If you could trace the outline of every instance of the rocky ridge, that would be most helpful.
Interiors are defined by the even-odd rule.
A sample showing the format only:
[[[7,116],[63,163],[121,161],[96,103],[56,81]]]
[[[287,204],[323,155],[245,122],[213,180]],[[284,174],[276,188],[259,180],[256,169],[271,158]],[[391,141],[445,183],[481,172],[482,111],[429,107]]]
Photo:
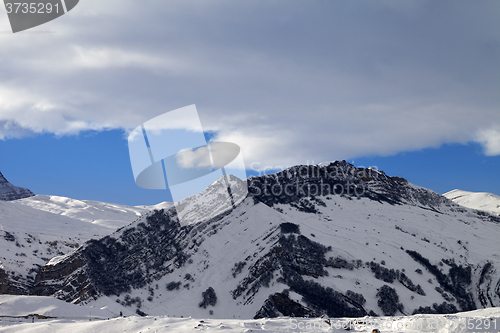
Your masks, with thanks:
[[[35,195],[28,189],[15,186],[8,182],[0,171],[0,200],[5,201],[10,201],[30,197]]]

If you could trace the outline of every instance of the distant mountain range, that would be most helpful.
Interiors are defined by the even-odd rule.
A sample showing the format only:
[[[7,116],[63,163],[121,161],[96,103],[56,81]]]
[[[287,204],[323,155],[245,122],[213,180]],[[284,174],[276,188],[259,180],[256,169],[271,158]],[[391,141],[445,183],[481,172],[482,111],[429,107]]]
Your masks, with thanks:
[[[498,215],[500,215],[500,196],[495,194],[484,192],[470,192],[457,189],[451,191],[444,194],[443,195],[449,199],[465,207],[482,210]]]
[[[367,315],[391,315],[421,313],[450,313],[500,305],[500,259],[499,255],[500,217],[480,210],[466,208],[432,191],[412,184],[400,177],[390,177],[378,170],[357,168],[341,160],[312,166],[297,166],[275,174],[248,178],[249,194],[231,209],[207,220],[190,224],[179,223],[175,207],[140,208],[56,198],[36,197],[0,204],[0,220],[4,233],[0,246],[4,246],[2,292],[55,297],[68,302],[104,308],[113,313],[226,318],[252,318],[284,316],[313,317],[323,315],[334,317],[357,317]],[[218,202],[224,188],[217,182],[182,205],[182,214],[200,220],[204,209],[200,203]],[[64,236],[69,245],[48,240],[42,230],[32,230],[38,223],[52,225],[54,230],[64,230],[63,224],[68,222]],[[109,215],[121,219],[119,211],[123,213],[123,227],[106,236],[103,227],[115,227],[119,220],[109,221]],[[42,251],[44,258],[29,266],[28,262],[40,256]],[[245,182],[231,176],[229,182]],[[30,273],[20,267],[33,267]]]
[[[32,196],[34,195],[29,189],[23,188],[15,186],[8,182],[0,171],[0,201],[6,201],[15,200]]]

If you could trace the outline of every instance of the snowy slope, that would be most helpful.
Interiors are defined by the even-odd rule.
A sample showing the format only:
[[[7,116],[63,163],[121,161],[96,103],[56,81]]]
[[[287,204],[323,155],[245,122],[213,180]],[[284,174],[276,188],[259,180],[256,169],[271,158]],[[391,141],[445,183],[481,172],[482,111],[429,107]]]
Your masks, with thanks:
[[[144,213],[154,209],[165,208],[169,208],[173,203],[166,202],[153,206],[139,206],[135,207],[89,200],[80,200],[57,196],[49,195],[36,195],[36,196],[20,200],[16,200],[13,204],[19,206],[25,206],[78,220],[100,226],[109,230],[103,236],[131,222]]]
[[[89,316],[96,318],[108,318],[113,316],[113,314],[105,309],[101,309],[88,306],[78,306],[61,301],[52,297],[36,296],[0,295],[0,317],[21,317],[36,314],[40,316],[59,318],[83,318],[88,320]]]
[[[42,195],[37,195],[32,197],[11,201],[0,201],[0,293],[24,294],[28,292],[28,287],[34,283],[38,269],[55,256],[63,255],[71,251],[90,239],[98,239],[107,235],[119,228],[131,223],[143,214],[159,207],[170,207],[172,203],[162,203],[156,206],[131,207],[94,201],[85,201],[56,196]]]
[[[40,269],[34,289],[39,295],[52,295],[67,301],[108,308],[115,312],[207,318],[236,318],[273,317],[283,315],[304,316],[359,317],[369,313],[375,315],[426,313],[447,313],[500,305],[500,254],[498,240],[500,236],[500,218],[483,212],[462,207],[434,192],[414,185],[401,178],[387,176],[382,172],[357,169],[343,161],[314,167],[298,166],[277,174],[248,179],[251,193],[232,210],[209,220],[189,225],[180,225],[174,209],[156,211],[143,216],[139,220],[107,237],[89,242],[60,260],[51,262]],[[352,188],[344,194],[303,193],[304,188],[334,184]],[[304,168],[317,172],[306,176],[294,172]],[[278,191],[281,185],[289,194]]]
[[[471,192],[455,189],[442,195],[462,206],[474,209],[477,209],[489,212],[500,216],[500,196],[495,194],[484,192]]]

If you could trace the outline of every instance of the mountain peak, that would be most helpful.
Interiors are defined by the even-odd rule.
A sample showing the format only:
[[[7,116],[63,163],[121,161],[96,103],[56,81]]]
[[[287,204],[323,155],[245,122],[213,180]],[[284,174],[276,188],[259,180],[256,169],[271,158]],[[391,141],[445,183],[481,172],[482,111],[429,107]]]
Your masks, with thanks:
[[[4,201],[8,201],[20,199],[30,197],[35,195],[28,189],[15,186],[9,183],[0,171],[0,200]]]
[[[443,204],[450,204],[447,199],[431,190],[417,186],[400,177],[395,176],[391,177],[386,175],[383,171],[372,168],[357,167],[345,161],[334,161],[312,165],[300,165],[291,167],[277,173],[248,178],[249,194],[270,206],[277,203],[286,203],[296,201],[303,197],[327,196],[329,195],[356,198],[365,197],[375,201],[393,204],[408,204],[427,207],[433,209]]]

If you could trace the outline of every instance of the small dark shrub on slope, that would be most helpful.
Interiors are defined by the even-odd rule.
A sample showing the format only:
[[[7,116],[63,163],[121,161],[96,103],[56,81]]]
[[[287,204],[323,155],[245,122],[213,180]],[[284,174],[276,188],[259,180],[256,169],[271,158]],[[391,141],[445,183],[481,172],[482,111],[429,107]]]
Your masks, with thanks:
[[[199,307],[208,308],[206,307],[210,305],[214,307],[217,301],[217,297],[215,292],[213,288],[211,287],[209,287],[206,291],[202,293],[202,298],[203,298],[202,302],[199,303]]]

